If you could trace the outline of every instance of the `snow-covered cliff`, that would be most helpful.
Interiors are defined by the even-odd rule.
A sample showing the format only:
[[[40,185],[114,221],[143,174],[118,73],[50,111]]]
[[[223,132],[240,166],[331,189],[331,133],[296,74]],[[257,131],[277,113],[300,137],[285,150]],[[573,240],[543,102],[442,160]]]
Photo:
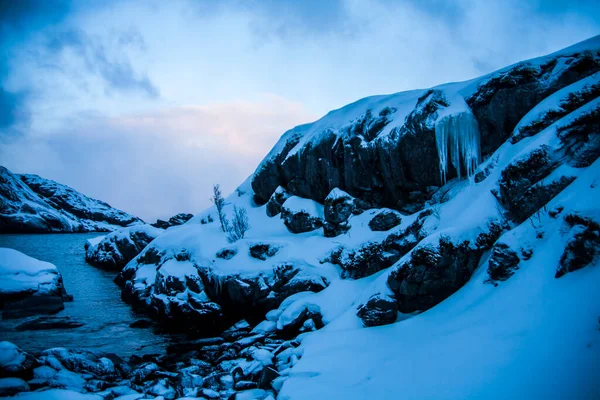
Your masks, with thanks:
[[[0,167],[0,233],[83,232],[101,231],[108,232],[126,226],[142,224],[142,220],[123,211],[113,208],[109,204],[86,196],[65,185],[34,175],[22,175],[14,174],[4,167]]]

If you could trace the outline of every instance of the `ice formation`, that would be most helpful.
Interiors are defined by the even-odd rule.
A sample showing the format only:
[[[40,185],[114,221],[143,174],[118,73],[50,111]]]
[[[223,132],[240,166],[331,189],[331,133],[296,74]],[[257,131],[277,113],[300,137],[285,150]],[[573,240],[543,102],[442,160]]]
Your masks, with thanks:
[[[440,118],[435,127],[436,141],[440,165],[440,176],[442,184],[446,184],[448,169],[448,162],[450,161],[456,170],[459,179],[465,176],[471,176],[480,162],[480,135],[476,119],[470,111],[462,111],[462,112],[450,114]]]

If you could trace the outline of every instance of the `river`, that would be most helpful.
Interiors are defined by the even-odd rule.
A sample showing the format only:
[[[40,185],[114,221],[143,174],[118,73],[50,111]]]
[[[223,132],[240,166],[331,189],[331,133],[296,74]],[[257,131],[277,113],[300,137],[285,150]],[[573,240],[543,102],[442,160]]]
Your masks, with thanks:
[[[72,321],[85,324],[75,329],[59,329],[32,331],[15,331],[16,326],[39,317],[0,321],[0,340],[7,340],[14,343],[26,351],[38,351],[54,347],[80,348],[88,350],[115,353],[121,356],[163,353],[169,344],[181,341],[183,337],[157,331],[153,328],[129,328],[130,323],[146,317],[133,312],[129,306],[121,300],[119,287],[113,282],[116,273],[103,270],[86,264],[84,245],[87,239],[102,235],[97,233],[90,234],[0,234],[0,247],[12,248],[32,257],[55,264],[62,274],[66,291],[74,297],[74,301],[65,303],[65,309],[55,316],[60,317],[69,317]]]

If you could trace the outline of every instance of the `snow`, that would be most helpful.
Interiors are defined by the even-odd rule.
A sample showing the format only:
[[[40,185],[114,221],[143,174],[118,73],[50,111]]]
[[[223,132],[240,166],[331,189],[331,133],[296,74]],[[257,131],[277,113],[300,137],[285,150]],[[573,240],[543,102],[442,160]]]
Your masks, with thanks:
[[[26,359],[25,353],[22,352],[17,346],[10,342],[2,341],[0,344],[0,367],[5,370],[6,370],[20,366]]]
[[[0,293],[7,294],[12,294],[25,292],[29,292],[41,295],[50,293],[56,290],[59,284],[60,276],[57,267],[50,263],[38,260],[28,256],[16,250],[7,248],[0,248]]]
[[[312,216],[322,218],[324,214],[323,207],[322,205],[315,201],[297,196],[291,196],[283,203],[282,207],[288,210],[293,213],[305,212]]]

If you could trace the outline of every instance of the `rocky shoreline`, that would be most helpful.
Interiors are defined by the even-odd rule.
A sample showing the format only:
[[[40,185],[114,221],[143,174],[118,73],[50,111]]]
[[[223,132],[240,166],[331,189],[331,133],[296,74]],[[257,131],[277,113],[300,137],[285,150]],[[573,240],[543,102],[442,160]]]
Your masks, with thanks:
[[[28,392],[58,390],[55,394],[65,396],[71,391],[96,395],[100,398],[111,400],[116,398],[139,399],[160,399],[171,400],[183,397],[195,397],[207,399],[256,399],[263,400],[275,398],[291,368],[302,356],[299,339],[286,340],[274,332],[266,332],[252,328],[243,320],[216,337],[192,340],[168,347],[166,354],[156,355],[132,356],[126,359],[113,354],[61,348],[53,348],[37,353],[27,353],[10,342],[0,342],[0,396],[10,396],[21,392],[25,399]]]

